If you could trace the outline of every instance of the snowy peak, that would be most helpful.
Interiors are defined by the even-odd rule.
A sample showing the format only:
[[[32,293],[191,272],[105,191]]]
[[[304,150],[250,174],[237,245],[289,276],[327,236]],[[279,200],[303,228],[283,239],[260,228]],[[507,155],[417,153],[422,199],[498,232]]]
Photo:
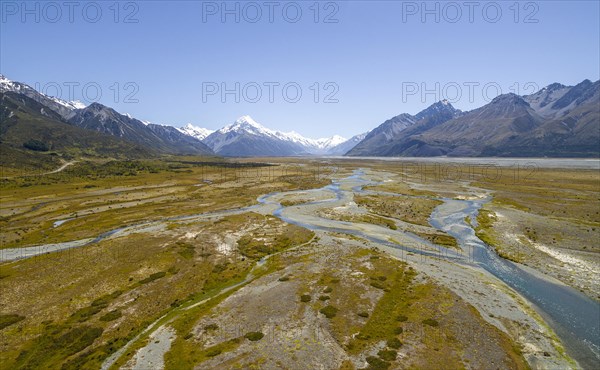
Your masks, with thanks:
[[[231,132],[242,133],[246,132],[247,133],[255,135],[260,135],[277,136],[277,132],[270,130],[254,121],[250,116],[246,115],[239,118],[232,124],[226,126],[220,129],[218,133],[226,134]]]
[[[322,138],[315,140],[316,145],[321,149],[329,149],[334,147],[346,141],[347,141],[347,139],[343,137],[338,135],[334,135],[334,136],[327,138]]]
[[[193,137],[199,140],[202,140],[214,132],[214,130],[210,130],[208,129],[195,126],[190,123],[189,123],[184,126],[178,129],[181,132],[185,134]]]
[[[46,95],[39,92],[27,85],[23,83],[12,81],[0,73],[0,92],[12,92],[25,95],[34,100],[47,106],[56,112],[64,118],[69,118],[73,113],[74,110],[83,109],[87,106],[79,101],[66,101],[59,98]]]

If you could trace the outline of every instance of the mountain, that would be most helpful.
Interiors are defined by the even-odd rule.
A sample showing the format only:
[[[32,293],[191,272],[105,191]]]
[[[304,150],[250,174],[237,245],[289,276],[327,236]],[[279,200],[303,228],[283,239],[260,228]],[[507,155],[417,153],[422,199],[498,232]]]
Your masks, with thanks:
[[[361,134],[353,136],[353,137],[332,147],[327,150],[327,155],[336,156],[340,156],[344,155],[352,149],[359,143],[367,136],[369,132],[366,132]]]
[[[566,86],[558,83],[554,83],[533,94],[521,97],[515,94],[506,94],[498,96],[488,104],[466,113],[456,110],[448,103],[443,101],[435,104],[414,116],[409,116],[415,123],[394,129],[394,123],[387,121],[371,132],[366,138],[346,155],[357,156],[497,156],[536,157],[540,156],[561,157],[600,157],[600,82],[584,81],[574,86]],[[407,116],[405,123],[411,121]]]
[[[79,102],[67,102],[57,98],[48,96],[39,92],[27,85],[19,82],[12,81],[0,74],[0,93],[7,93],[14,98],[26,97],[40,104],[38,113],[55,122],[60,122],[98,133],[115,137],[135,145],[145,147],[148,153],[165,154],[214,155],[212,151],[200,141],[182,133],[173,127],[148,124],[127,115],[120,114],[113,109],[98,103],[93,103],[87,107]],[[30,102],[26,105],[31,106]]]
[[[213,132],[202,140],[206,144],[218,154],[225,156],[287,156],[310,155],[327,155],[330,149],[346,141],[346,139],[338,135],[327,138],[315,139],[307,138],[296,132],[285,133],[267,128],[256,122],[249,116],[243,116],[233,123]],[[180,129],[189,135],[194,136],[192,129],[185,129]]]
[[[599,103],[596,96],[600,81],[592,82],[586,79],[575,86],[565,86],[558,83],[554,83],[542,89],[534,94],[528,95],[523,97],[537,113],[546,118],[559,118],[567,115],[579,106],[589,103]]]
[[[212,150],[200,141],[189,136],[170,126],[164,126],[145,123],[130,116],[121,114],[110,108],[98,103],[94,103],[83,109],[75,110],[73,115],[69,118],[68,122],[79,127],[121,138],[130,142],[142,145],[161,153],[183,155],[209,155],[213,154]]]
[[[309,154],[302,143],[302,137],[298,135],[289,135],[276,131],[271,130],[261,125],[248,116],[241,117],[232,124],[226,126],[214,132],[205,138],[203,142],[211,148],[215,153],[225,156],[285,156],[304,155]]]
[[[20,168],[29,167],[38,169],[58,162],[57,156],[45,154],[48,152],[62,155],[67,158],[79,155],[120,158],[137,158],[146,157],[152,154],[149,149],[120,139],[74,126],[65,122],[59,114],[41,103],[25,95],[8,91],[0,93],[0,159],[1,165],[14,168]]]
[[[538,113],[542,114],[549,118],[541,125],[528,134],[516,138],[504,150],[505,155],[519,155],[561,157],[600,157],[600,80],[592,83],[587,79],[574,87],[567,87],[568,90],[559,96],[549,93],[548,103],[544,107],[532,106],[538,109]]]
[[[0,92],[4,93],[7,92],[11,92],[24,95],[36,101],[49,108],[60,115],[62,119],[68,119],[72,114],[75,109],[80,109],[85,108],[85,104],[78,101],[67,101],[40,93],[26,84],[10,80],[4,76],[0,74]]]
[[[188,123],[188,124],[178,129],[181,132],[185,134],[193,137],[201,141],[205,139],[207,137],[212,133],[215,131],[204,128],[194,126],[190,123]]]
[[[392,149],[397,143],[401,139],[417,132],[428,129],[447,121],[462,114],[460,110],[455,109],[448,101],[444,100],[433,104],[429,107],[413,116],[405,113],[394,117],[388,120],[373,130],[358,144],[346,154],[353,156],[384,156],[391,155]]]
[[[469,156],[496,155],[495,150],[500,144],[540,126],[544,119],[535,112],[523,98],[514,94],[505,94],[497,97],[488,104],[458,117],[435,126],[419,134],[411,135],[409,140],[404,139],[401,145],[395,145],[393,149],[393,155],[414,156],[447,155],[452,156]]]

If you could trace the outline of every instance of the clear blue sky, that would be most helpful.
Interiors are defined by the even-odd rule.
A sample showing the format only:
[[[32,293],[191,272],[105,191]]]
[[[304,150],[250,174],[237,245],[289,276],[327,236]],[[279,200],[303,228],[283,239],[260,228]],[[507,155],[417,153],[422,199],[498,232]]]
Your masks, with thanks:
[[[483,105],[496,95],[498,86],[504,93],[517,90],[522,94],[555,82],[573,85],[585,79],[599,80],[600,50],[599,1],[555,1],[521,2],[514,8],[514,2],[478,2],[473,11],[458,1],[459,9],[444,2],[431,2],[421,9],[421,2],[381,1],[320,2],[318,17],[313,2],[276,2],[271,23],[268,4],[258,1],[262,14],[258,18],[256,8],[243,2],[227,2],[229,9],[239,8],[239,23],[221,7],[222,2],[174,1],[78,3],[71,11],[59,1],[60,10],[41,2],[2,1],[0,9],[0,72],[11,79],[42,87],[53,96],[53,83],[62,86],[61,98],[69,98],[68,84],[75,81],[74,98],[82,99],[83,86],[87,83],[88,100],[94,100],[95,87],[100,87],[102,94],[97,101],[141,119],[178,126],[190,122],[196,125],[216,129],[246,114],[268,127],[285,131],[295,130],[309,137],[320,137],[340,134],[347,137],[373,128],[392,116],[405,112],[414,114],[443,97],[449,97],[457,108],[468,110]],[[233,94],[226,95],[223,103],[220,94],[203,96],[203,88],[225,85],[234,90],[236,82],[240,83],[240,103]],[[325,97],[337,87],[333,103],[324,103]],[[295,85],[302,89],[302,97],[294,104]],[[268,82],[275,82],[273,102],[269,98]],[[438,82],[440,91],[421,96],[422,87],[435,91]],[[290,82],[297,84],[288,86],[288,95],[284,99],[282,86]],[[261,85],[262,96],[256,103],[256,85]],[[319,83],[318,103],[314,102],[315,82]],[[495,4],[499,4],[502,14],[498,17]],[[413,94],[407,92],[415,87],[420,90]],[[102,14],[96,17],[98,3]],[[296,17],[297,7],[303,15]]]

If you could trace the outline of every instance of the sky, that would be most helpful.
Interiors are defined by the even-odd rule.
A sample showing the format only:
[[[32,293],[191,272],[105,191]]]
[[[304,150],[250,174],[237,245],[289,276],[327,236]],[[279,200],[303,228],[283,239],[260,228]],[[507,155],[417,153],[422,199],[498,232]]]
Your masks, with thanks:
[[[600,79],[600,10],[598,1],[447,2],[397,1],[255,1],[139,1],[53,2],[0,0],[0,72],[10,79],[26,83],[45,93],[67,100],[79,99],[87,104],[96,101],[143,120],[180,127],[187,123],[216,130],[246,114],[265,126],[285,132],[293,130],[313,139],[337,134],[347,137],[369,130],[401,112],[414,114],[439,100],[447,99],[458,109],[469,110],[482,106],[501,93],[530,94],[555,81],[571,86],[587,79],[594,81]]]

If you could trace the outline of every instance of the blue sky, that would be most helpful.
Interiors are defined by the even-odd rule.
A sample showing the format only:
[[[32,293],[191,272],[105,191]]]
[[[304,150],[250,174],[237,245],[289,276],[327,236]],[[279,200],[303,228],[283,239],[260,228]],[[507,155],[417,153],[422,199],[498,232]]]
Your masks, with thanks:
[[[586,79],[597,80],[600,76],[600,10],[598,1],[572,1],[476,2],[471,9],[462,2],[428,2],[422,7],[422,2],[391,1],[295,2],[226,2],[187,1],[103,2],[78,2],[70,9],[61,2],[11,1],[0,2],[0,72],[9,78],[36,86],[51,95],[99,102],[144,120],[178,126],[190,122],[196,125],[216,129],[246,114],[268,127],[284,131],[295,130],[310,138],[340,134],[347,137],[373,128],[392,116],[405,112],[413,114],[442,98],[449,98],[458,109],[468,110],[483,105],[500,92],[528,93],[554,82],[572,85]],[[239,93],[220,94],[224,88],[234,92],[238,83]]]

